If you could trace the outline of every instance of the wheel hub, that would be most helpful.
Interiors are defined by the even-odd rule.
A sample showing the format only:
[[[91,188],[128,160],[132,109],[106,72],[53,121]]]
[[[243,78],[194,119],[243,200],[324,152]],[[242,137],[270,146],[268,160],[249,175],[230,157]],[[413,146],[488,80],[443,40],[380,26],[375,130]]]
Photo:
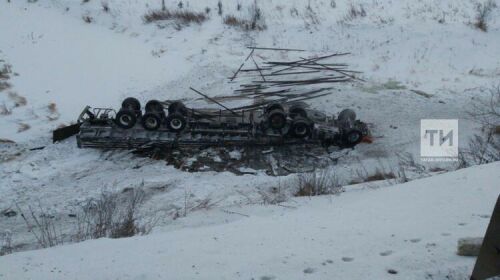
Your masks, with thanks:
[[[176,129],[180,129],[182,126],[182,122],[178,119],[173,119],[173,121],[172,119],[170,123],[172,127],[172,128]]]
[[[131,119],[129,116],[125,115],[124,115],[120,117],[120,123],[123,125],[128,125],[130,123]]]
[[[306,134],[307,132],[307,128],[303,125],[299,125],[297,126],[296,126],[294,130],[295,134],[301,136]]]
[[[146,122],[147,126],[152,128],[156,127],[158,123],[156,119],[151,117],[147,119]]]
[[[283,120],[280,115],[276,115],[272,117],[271,122],[273,127],[281,127],[283,124]]]
[[[348,137],[348,139],[350,143],[354,143],[358,141],[360,137],[361,136],[357,133],[351,133]]]

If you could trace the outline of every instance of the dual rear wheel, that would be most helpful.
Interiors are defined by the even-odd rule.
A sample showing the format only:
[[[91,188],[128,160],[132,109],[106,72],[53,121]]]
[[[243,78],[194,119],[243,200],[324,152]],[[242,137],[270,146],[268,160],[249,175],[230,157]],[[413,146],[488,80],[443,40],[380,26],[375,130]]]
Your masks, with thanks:
[[[305,108],[299,104],[291,106],[288,110],[288,115],[292,120],[288,132],[292,137],[299,138],[305,138],[311,135],[312,131],[313,123],[308,117]],[[283,107],[280,104],[274,103],[265,108],[265,112],[267,119],[267,127],[268,127],[274,130],[280,130],[284,128],[287,124],[287,116]]]
[[[132,128],[136,124],[137,120],[141,115],[141,104],[136,98],[130,97],[123,100],[121,108],[116,115],[115,120],[116,125],[122,128],[127,129]]]
[[[141,124],[146,130],[153,131],[158,130],[164,123],[169,130],[173,132],[181,132],[185,128],[187,123],[186,119],[188,112],[188,110],[182,102],[174,102],[169,105],[168,110],[168,116],[166,116],[164,106],[162,103],[156,100],[151,100],[147,102],[144,108],[145,112],[144,115],[142,115],[140,102],[135,98],[129,97],[122,102],[122,107],[117,113],[114,121],[117,126],[124,129],[129,129],[135,126],[139,118]]]
[[[145,108],[145,113],[141,121],[143,127],[147,130],[152,131],[156,130],[160,128],[162,123],[165,118],[165,114],[164,107],[159,101],[155,100],[151,100],[146,103]]]

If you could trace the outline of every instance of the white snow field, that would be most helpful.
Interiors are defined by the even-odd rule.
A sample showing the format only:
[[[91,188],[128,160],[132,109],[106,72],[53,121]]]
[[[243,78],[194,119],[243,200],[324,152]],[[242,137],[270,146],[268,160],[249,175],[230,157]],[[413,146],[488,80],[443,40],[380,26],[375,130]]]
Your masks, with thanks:
[[[380,189],[348,192],[340,196],[294,199],[293,208],[274,206],[260,206],[231,209],[235,212],[246,215],[235,220],[209,226],[180,229],[146,236],[123,239],[102,239],[48,249],[18,253],[0,258],[0,279],[145,279],[374,279],[467,279],[466,275],[471,271],[475,258],[456,256],[457,239],[466,236],[479,236],[484,234],[499,191],[500,163],[492,163]],[[217,210],[212,210],[186,219],[208,219],[222,214]],[[398,274],[389,274],[388,270],[393,270]]]
[[[254,0],[222,0],[223,16],[218,16],[217,0],[183,1],[183,9],[204,13],[209,7],[207,22],[185,25],[169,21],[146,24],[141,17],[147,12],[161,7],[161,0],[52,0],[48,1],[0,0],[0,82],[9,82],[7,89],[0,86],[0,250],[5,242],[2,237],[11,236],[14,252],[40,248],[20,216],[6,216],[6,211],[42,206],[64,234],[71,234],[75,221],[68,216],[89,199],[100,195],[103,190],[117,192],[141,187],[148,196],[140,211],[140,219],[158,215],[158,225],[150,236],[116,240],[103,239],[38,251],[19,253],[0,257],[0,279],[276,279],[466,279],[474,259],[454,256],[457,238],[483,234],[494,201],[500,190],[498,183],[499,164],[482,166],[399,185],[386,181],[350,186],[339,196],[304,199],[289,198],[282,206],[265,206],[261,192],[268,193],[278,186],[292,186],[297,176],[274,177],[259,169],[252,175],[238,176],[229,172],[183,172],[161,161],[137,157],[126,151],[105,151],[77,148],[74,137],[52,145],[51,130],[75,121],[85,105],[118,108],[125,97],[136,97],[144,104],[149,100],[183,99],[190,106],[206,106],[188,87],[194,87],[211,96],[227,95],[238,85],[227,82],[248,54],[247,46],[306,49],[305,56],[344,52],[352,53],[339,60],[362,72],[361,77],[367,82],[339,85],[332,94],[310,102],[312,107],[334,116],[347,107],[354,109],[360,119],[368,123],[374,137],[373,144],[361,144],[341,158],[331,167],[344,185],[351,185],[360,169],[370,174],[384,166],[390,170],[398,166],[397,153],[411,153],[418,161],[420,119],[459,119],[459,147],[465,147],[469,138],[481,129],[467,114],[473,103],[489,97],[488,89],[500,83],[500,8],[495,6],[487,20],[487,33],[475,28],[476,4],[486,1],[454,0],[334,0],[257,0],[267,28],[261,31],[246,31],[223,24],[224,15],[247,17]],[[426,168],[425,172],[407,171],[411,180],[456,169],[454,163],[416,162]],[[290,60],[294,53],[259,51],[256,56],[263,59]],[[211,210],[186,211],[188,216],[178,218],[179,210],[209,200]],[[179,0],[165,0],[168,9],[178,9]],[[6,81],[1,74],[5,65],[10,65]],[[396,269],[398,274],[388,274],[387,269]]]

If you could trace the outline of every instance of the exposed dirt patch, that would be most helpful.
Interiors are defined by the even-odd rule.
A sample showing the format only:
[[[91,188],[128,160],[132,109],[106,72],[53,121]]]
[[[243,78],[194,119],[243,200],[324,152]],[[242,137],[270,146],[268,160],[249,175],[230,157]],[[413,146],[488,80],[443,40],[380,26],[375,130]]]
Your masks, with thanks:
[[[293,173],[311,172],[317,168],[323,168],[336,163],[339,158],[347,154],[350,150],[332,151],[328,151],[324,148],[316,145],[304,144],[305,145],[250,147],[240,147],[230,148],[220,147],[181,149],[171,149],[153,148],[135,152],[139,155],[164,160],[169,164],[181,170],[190,172],[213,171],[221,172],[228,171],[238,175],[253,174],[264,170],[268,175],[277,176],[281,176]]]

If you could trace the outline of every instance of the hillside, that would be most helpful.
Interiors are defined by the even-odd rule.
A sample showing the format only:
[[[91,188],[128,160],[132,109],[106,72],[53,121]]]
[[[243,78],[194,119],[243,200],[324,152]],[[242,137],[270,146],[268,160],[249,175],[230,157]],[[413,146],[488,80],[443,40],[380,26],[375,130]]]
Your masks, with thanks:
[[[0,257],[0,279],[50,277],[100,278],[159,279],[168,271],[199,279],[214,278],[223,270],[225,279],[301,279],[308,268],[307,278],[325,279],[325,275],[340,275],[339,279],[363,279],[363,275],[409,279],[462,279],[473,261],[455,256],[453,252],[458,237],[482,234],[487,221],[483,216],[489,213],[498,191],[497,163],[440,175],[464,167],[455,162],[420,162],[420,119],[459,119],[459,148],[467,148],[471,137],[484,132],[470,113],[475,104],[491,101],[491,90],[500,84],[500,8],[493,5],[485,18],[485,31],[477,28],[478,7],[485,7],[487,1],[451,0],[351,0],[240,0],[165,1],[166,9],[174,13],[202,14],[205,20],[187,23],[182,19],[147,22],[144,16],[161,10],[161,0],[94,0],[0,1],[0,254],[8,239],[10,255]],[[84,106],[119,108],[121,100],[132,95],[144,104],[149,100],[182,100],[189,106],[218,107],[203,100],[188,88],[195,87],[210,96],[229,95],[239,84],[228,81],[249,53],[248,46],[305,49],[304,53],[258,51],[254,56],[259,60],[287,61],[302,56],[350,52],[338,60],[361,72],[362,81],[337,85],[330,95],[309,101],[311,107],[333,117],[346,108],[353,108],[360,119],[369,125],[374,143],[363,143],[350,150],[324,152],[332,161],[326,170],[347,190],[340,195],[308,199],[294,197],[300,175],[270,176],[269,166],[233,170],[181,171],[197,158],[183,159],[180,164],[133,155],[130,151],[109,151],[77,148],[75,137],[53,144],[51,130],[75,122]],[[77,212],[107,192],[122,199],[131,190],[144,192],[145,198],[138,210],[138,223],[158,220],[151,236],[114,240],[104,239],[72,245]],[[35,208],[35,216],[49,216],[66,245],[47,250],[23,252],[43,248],[29,230],[20,212],[28,213],[29,206]],[[222,155],[249,160],[248,149],[237,148],[200,150],[204,157],[218,163]],[[249,21],[258,10],[259,18],[256,30],[224,23],[229,15],[240,21]],[[244,105],[255,100],[235,100],[229,106]],[[93,262],[95,252],[102,252],[102,262]],[[398,275],[388,275],[387,268],[398,270]],[[199,262],[191,263],[190,257],[199,256]],[[279,201],[283,206],[265,206]],[[81,254],[83,261],[70,259]],[[378,254],[391,251],[385,258]],[[343,262],[342,257],[355,259]],[[74,265],[81,262],[83,270]]]
[[[500,164],[494,163],[381,189],[349,192],[338,196],[296,199],[281,206],[257,206],[225,209],[236,214],[236,220],[228,221],[223,219],[215,225],[190,227],[153,234],[148,236],[115,240],[103,239],[49,249],[19,253],[2,257],[0,263],[0,276],[9,279],[163,279],[171,277],[177,279],[332,279],[393,279],[467,279],[475,259],[457,256],[455,252],[458,238],[484,235],[499,190],[498,185]],[[217,209],[186,217],[192,222],[199,223],[204,220],[213,220],[226,214]]]

